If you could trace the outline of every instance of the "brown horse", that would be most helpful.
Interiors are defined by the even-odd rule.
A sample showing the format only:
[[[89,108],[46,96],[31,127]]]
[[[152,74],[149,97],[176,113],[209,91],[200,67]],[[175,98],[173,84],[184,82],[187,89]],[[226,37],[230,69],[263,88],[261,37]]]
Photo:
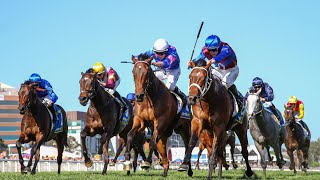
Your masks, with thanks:
[[[130,154],[128,150],[134,138],[138,132],[142,132],[147,125],[145,123],[149,123],[153,124],[153,133],[152,140],[157,144],[157,149],[161,156],[161,164],[164,170],[163,172],[163,176],[167,176],[169,165],[166,148],[167,140],[172,134],[173,130],[183,138],[185,146],[187,146],[190,136],[190,119],[184,119],[180,118],[181,113],[177,114],[178,104],[175,97],[159,79],[155,76],[151,67],[151,63],[152,59],[144,55],[139,55],[137,59],[132,56],[132,60],[134,64],[133,71],[135,87],[136,103],[134,111],[134,117],[132,129],[129,131],[128,136],[126,156],[126,160],[125,164],[130,164]],[[192,175],[191,164],[189,162],[189,175]],[[127,170],[131,170],[128,167]]]
[[[285,111],[284,116],[286,123],[286,139],[285,143],[288,155],[289,155],[290,159],[290,165],[289,169],[294,171],[295,174],[296,172],[295,165],[294,156],[293,152],[296,150],[300,165],[299,166],[301,167],[302,171],[306,172],[308,168],[308,153],[310,145],[311,134],[309,129],[306,124],[306,128],[308,132],[308,136],[306,138],[305,136],[302,127],[298,124],[297,123],[294,116],[294,107],[292,106],[285,106]]]
[[[219,169],[218,174],[218,178],[221,178],[222,172],[222,164],[224,160],[225,139],[226,137],[225,131],[229,129],[233,124],[232,118],[233,108],[233,104],[232,97],[227,90],[222,84],[220,79],[213,77],[211,70],[211,64],[206,64],[206,60],[199,60],[197,63],[197,68],[194,62],[192,62],[192,70],[189,76],[190,81],[189,88],[189,95],[188,100],[192,107],[193,117],[191,125],[192,134],[184,160],[178,170],[183,171],[187,169],[187,165],[190,161],[192,150],[196,144],[199,136],[204,129],[214,133],[213,138],[213,142],[212,153],[209,160],[209,164],[208,179],[211,179],[213,170],[216,163],[216,159],[218,159],[218,165]],[[235,125],[233,129],[236,133],[240,141],[242,148],[242,154],[245,160],[247,169],[245,173],[249,177],[254,174],[249,164],[247,146],[248,146],[247,131],[247,119],[243,119],[243,123]]]
[[[212,156],[211,155],[212,146],[213,140],[213,132],[211,133],[208,132],[208,130],[204,129],[200,135],[199,140],[199,147],[198,158],[195,167],[198,170],[200,170],[199,163],[200,157],[204,149],[206,148],[208,152],[208,157]],[[227,130],[226,134],[227,134],[226,142],[226,146],[228,144],[230,145],[230,149],[232,162],[233,168],[237,170],[238,166],[234,160],[235,139],[235,135],[233,131],[230,131],[230,134]],[[227,171],[229,168],[229,164],[227,164],[226,159],[224,159],[223,164],[223,165]],[[224,153],[226,153],[225,151]]]
[[[131,103],[125,98],[128,108],[128,122],[126,125],[120,122],[120,107],[119,105],[111,94],[105,91],[103,87],[101,87],[96,77],[96,73],[88,70],[87,73],[82,73],[82,76],[80,80],[80,90],[79,101],[81,105],[85,106],[90,99],[90,105],[87,112],[86,124],[83,130],[81,131],[82,149],[85,160],[85,164],[88,168],[92,166],[92,160],[88,156],[88,154],[85,141],[87,136],[94,136],[97,134],[101,135],[100,144],[101,144],[98,152],[101,156],[102,152],[104,156],[104,167],[102,173],[104,175],[106,174],[109,161],[108,154],[108,146],[110,138],[118,134],[122,139],[126,140],[127,133],[131,128],[133,120],[133,109]],[[143,146],[144,142],[140,142],[136,148],[139,151],[143,152]],[[144,159],[145,159],[144,153],[140,153]],[[131,151],[131,146],[129,148]]]
[[[51,116],[47,107],[42,103],[41,99],[37,97],[36,89],[39,85],[36,83],[31,83],[27,81],[23,84],[21,84],[19,92],[19,108],[20,114],[23,114],[21,125],[21,132],[19,138],[16,143],[17,151],[18,149],[19,160],[21,167],[21,173],[31,172],[31,174],[35,174],[36,170],[37,164],[40,158],[40,146],[47,141],[51,140],[55,140],[57,144],[58,154],[57,158],[58,168],[58,174],[60,174],[61,165],[62,161],[62,155],[64,150],[64,146],[67,146],[67,136],[68,128],[66,114],[64,110],[61,106],[57,105],[60,109],[62,114],[62,118],[63,124],[62,131],[58,133],[54,133],[56,126],[52,122]],[[21,152],[21,148],[22,144],[31,142],[31,140],[35,142],[32,147],[29,161],[27,167],[24,166],[24,161]],[[32,160],[35,156],[35,162],[31,171]],[[55,114],[52,115],[55,116]]]

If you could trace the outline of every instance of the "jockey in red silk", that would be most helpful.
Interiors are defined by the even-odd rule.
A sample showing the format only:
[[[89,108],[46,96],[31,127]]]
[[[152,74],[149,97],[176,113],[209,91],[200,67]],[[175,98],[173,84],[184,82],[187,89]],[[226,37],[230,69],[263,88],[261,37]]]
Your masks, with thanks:
[[[97,79],[98,78],[100,85],[104,87],[110,94],[114,95],[116,101],[117,101],[121,108],[121,113],[125,111],[127,109],[127,105],[120,95],[116,90],[120,83],[120,78],[115,70],[111,67],[105,67],[103,63],[99,62],[96,62],[93,66],[93,68],[92,68],[96,74]]]
[[[41,78],[39,74],[35,73],[33,73],[29,78],[29,82],[34,83],[38,83],[39,85],[39,86],[36,90],[38,98],[39,96],[42,100],[42,103],[46,105],[51,112],[55,115],[55,111],[53,107],[53,104],[58,100],[58,96],[55,94],[51,85],[47,80]],[[56,119],[55,117],[54,120]]]
[[[259,77],[255,77],[252,82],[252,86],[249,89],[244,98],[244,102],[246,100],[250,92],[251,93],[255,93],[261,90],[261,91],[259,94],[259,95],[261,102],[262,102],[270,108],[273,113],[277,118],[279,121],[281,126],[284,126],[284,122],[282,118],[280,116],[276,108],[272,102],[274,98],[274,95],[272,87],[267,83],[265,82],[260,78]]]
[[[239,93],[234,83],[237,78],[239,73],[239,69],[237,63],[237,58],[235,53],[231,47],[226,43],[221,41],[219,37],[216,35],[209,35],[205,41],[205,45],[202,49],[198,57],[192,61],[196,62],[201,59],[206,59],[212,63],[213,63],[215,67],[212,71],[212,75],[213,74],[221,79],[224,86],[231,91],[237,100],[238,103],[240,107],[241,110],[242,108],[242,104],[243,100],[241,95]],[[190,60],[187,65],[189,68],[191,65],[191,60]]]
[[[160,71],[156,71],[155,74],[158,79],[162,81],[163,80],[167,79],[166,86],[169,90],[174,92],[180,96],[183,101],[183,104],[186,105],[187,103],[187,98],[186,96],[176,85],[180,75],[180,59],[176,49],[174,46],[168,44],[167,40],[163,39],[159,39],[155,41],[155,42],[152,49],[145,52],[144,54],[150,57],[154,57],[155,62],[152,62],[152,65],[156,66]]]

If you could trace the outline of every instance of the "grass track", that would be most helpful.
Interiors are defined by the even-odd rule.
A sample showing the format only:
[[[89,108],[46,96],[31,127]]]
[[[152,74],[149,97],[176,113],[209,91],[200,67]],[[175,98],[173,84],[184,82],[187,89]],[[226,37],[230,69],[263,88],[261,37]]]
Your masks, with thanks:
[[[158,180],[162,179],[173,180],[179,179],[177,180],[190,179],[194,180],[201,179],[206,179],[207,174],[207,170],[194,170],[193,178],[189,178],[186,172],[178,172],[175,170],[169,170],[167,178],[161,177],[162,171],[158,170],[154,170],[148,172],[140,171],[128,177],[124,171],[109,171],[107,175],[103,176],[97,172],[63,172],[59,175],[54,172],[41,172],[34,175],[22,175],[19,173],[0,173],[0,180],[14,180],[35,179],[40,180],[45,179],[56,180],[54,179],[65,180],[73,180],[71,179],[80,180],[103,180],[107,179],[118,180],[128,179],[133,180]],[[309,172],[306,174],[302,172],[297,172],[297,175],[294,175],[292,171],[267,171],[267,179],[295,179],[299,180],[304,179],[320,180],[320,172]],[[223,175],[222,179],[241,179],[244,173],[244,170],[230,170],[228,171],[223,171]],[[260,179],[262,176],[262,171],[254,171]],[[217,179],[217,172],[213,175],[213,179]]]

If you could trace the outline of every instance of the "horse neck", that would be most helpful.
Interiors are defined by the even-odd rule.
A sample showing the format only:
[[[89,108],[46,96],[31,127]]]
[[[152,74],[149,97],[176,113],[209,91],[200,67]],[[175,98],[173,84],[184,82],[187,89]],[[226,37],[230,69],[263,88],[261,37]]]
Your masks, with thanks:
[[[260,130],[268,130],[268,128],[265,128],[266,124],[270,124],[270,123],[267,119],[267,114],[268,114],[266,110],[264,108],[262,102],[259,101],[258,103],[260,106],[262,108],[257,111],[261,111],[261,112],[255,115],[254,118],[256,123]]]
[[[158,96],[163,95],[163,93],[168,92],[169,92],[166,87],[161,80],[158,79],[154,74],[155,73],[152,73],[149,80],[151,84],[151,85],[147,90],[147,95],[153,102],[158,99]]]
[[[221,88],[225,88],[216,78],[212,78],[210,87],[209,88],[205,95],[201,98],[205,101],[210,104],[211,104],[215,101],[221,101],[217,99],[226,98],[228,97],[228,93],[225,93],[228,91],[223,91],[225,90]]]
[[[101,86],[98,86],[97,88],[97,92],[95,96],[91,99],[92,104],[96,107],[98,107],[104,105],[111,97],[111,95],[110,97]]]

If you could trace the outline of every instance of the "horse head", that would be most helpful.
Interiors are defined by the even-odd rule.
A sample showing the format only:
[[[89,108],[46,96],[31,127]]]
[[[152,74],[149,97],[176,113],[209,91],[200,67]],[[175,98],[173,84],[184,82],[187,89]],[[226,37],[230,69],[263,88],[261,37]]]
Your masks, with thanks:
[[[284,105],[285,110],[284,113],[284,118],[286,122],[286,124],[288,124],[295,123],[294,112],[294,106],[288,106]]]
[[[96,96],[98,87],[98,82],[96,77],[96,73],[88,71],[85,73],[81,73],[82,76],[79,82],[80,84],[80,94],[78,98],[81,105],[86,106],[89,100]]]
[[[134,64],[134,66],[132,72],[134,77],[135,87],[135,93],[137,101],[138,102],[142,102],[144,98],[144,97],[147,93],[147,91],[151,84],[152,84],[151,77],[153,73],[151,66],[151,62],[153,58],[154,57],[149,57],[143,54],[141,54],[137,57],[139,58],[134,58],[136,57],[132,56],[132,60]]]
[[[188,103],[191,105],[195,104],[197,100],[199,101],[207,92],[209,89],[211,85],[212,80],[211,75],[210,68],[212,64],[211,62],[207,64],[205,60],[201,59],[196,62],[196,65],[192,60],[191,64],[192,70],[189,76],[189,88]]]
[[[254,93],[250,92],[248,97],[247,98],[246,102],[247,110],[247,115],[249,120],[253,118],[256,115],[261,113],[263,109],[263,105],[261,101],[260,100],[259,94],[261,93],[261,88],[259,91]]]
[[[19,104],[18,108],[20,112],[20,114],[25,114],[25,112],[29,109],[32,104],[34,104],[37,98],[37,94],[35,90],[39,87],[39,84],[37,83],[32,83],[28,81],[25,82],[21,84],[18,94],[19,96]]]

